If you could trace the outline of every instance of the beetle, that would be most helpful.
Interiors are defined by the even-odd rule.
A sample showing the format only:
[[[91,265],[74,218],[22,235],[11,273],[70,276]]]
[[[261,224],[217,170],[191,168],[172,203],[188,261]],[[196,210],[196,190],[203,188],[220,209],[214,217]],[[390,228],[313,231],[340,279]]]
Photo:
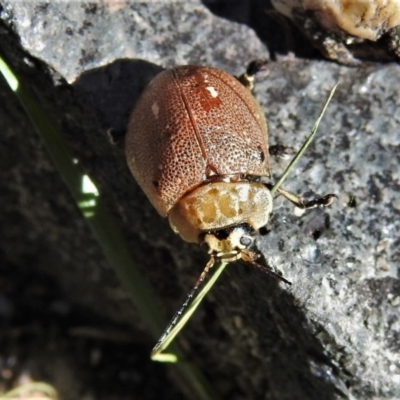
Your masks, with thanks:
[[[251,250],[255,233],[267,224],[273,207],[272,186],[261,181],[270,176],[267,122],[260,106],[251,93],[255,74],[265,68],[266,61],[255,61],[250,63],[245,74],[236,78],[220,70],[208,67],[188,65],[165,70],[158,74],[145,89],[134,108],[130,118],[125,144],[128,165],[137,182],[160,215],[168,218],[171,227],[184,241],[199,244],[207,249],[210,259],[195,286],[195,290],[215,262],[230,262],[241,259],[255,265],[287,283],[290,283],[279,275],[255,262],[259,255]],[[332,194],[306,202],[297,196],[279,187],[276,191],[301,208],[329,205],[336,196]]]

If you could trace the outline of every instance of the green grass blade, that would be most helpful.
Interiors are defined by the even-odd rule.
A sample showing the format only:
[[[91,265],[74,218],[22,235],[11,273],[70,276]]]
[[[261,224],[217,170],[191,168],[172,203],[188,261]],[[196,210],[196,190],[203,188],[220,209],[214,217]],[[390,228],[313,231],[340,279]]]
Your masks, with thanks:
[[[270,191],[272,195],[281,185],[286,178],[297,162],[301,157],[314,138],[320,123],[327,108],[329,103],[330,102],[339,83],[339,81],[332,89],[312,129],[310,134],[288,166],[282,175],[274,185]]]
[[[191,317],[198,307],[205,296],[209,291],[215,283],[227,265],[227,263],[217,263],[215,267],[216,271],[204,286],[200,290],[196,297],[192,301],[185,312],[181,317],[175,326],[164,339],[160,347],[151,353],[151,359],[155,361],[166,362],[171,362],[173,363],[178,361],[176,354],[164,352]]]
[[[30,383],[23,384],[12,389],[8,392],[0,396],[0,400],[6,400],[29,399],[35,399],[58,400],[59,398],[58,394],[54,387],[44,382],[28,382]]]

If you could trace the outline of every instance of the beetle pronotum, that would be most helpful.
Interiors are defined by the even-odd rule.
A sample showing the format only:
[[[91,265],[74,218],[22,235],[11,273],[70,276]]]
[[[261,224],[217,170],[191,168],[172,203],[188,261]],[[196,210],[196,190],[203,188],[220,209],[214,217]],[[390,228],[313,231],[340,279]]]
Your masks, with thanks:
[[[160,354],[177,334],[175,325],[209,270],[217,262],[223,265],[239,259],[247,261],[287,283],[284,278],[255,261],[260,255],[250,250],[254,234],[267,223],[272,210],[272,194],[276,191],[297,206],[305,209],[321,205],[328,206],[336,195],[331,194],[307,202],[280,187],[285,177],[311,141],[326,108],[327,102],[309,137],[275,186],[261,182],[260,178],[270,178],[267,126],[263,111],[250,92],[255,74],[264,66],[266,62],[252,62],[244,75],[237,79],[220,70],[196,66],[183,66],[163,71],[152,80],[139,99],[131,115],[126,140],[126,152],[128,165],[138,183],[161,216],[167,217],[172,228],[183,240],[206,246],[210,259],[181,309],[176,314],[153,349],[152,358],[164,361],[172,360]],[[194,301],[197,305],[207,289],[207,284]],[[328,100],[333,96],[334,87]]]

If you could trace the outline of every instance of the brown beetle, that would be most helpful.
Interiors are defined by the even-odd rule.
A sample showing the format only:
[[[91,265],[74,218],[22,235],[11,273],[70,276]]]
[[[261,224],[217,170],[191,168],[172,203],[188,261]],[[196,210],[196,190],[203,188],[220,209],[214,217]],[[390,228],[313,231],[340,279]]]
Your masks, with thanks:
[[[272,208],[272,197],[267,186],[257,180],[261,177],[270,177],[267,126],[263,111],[249,90],[254,76],[266,63],[252,62],[245,73],[239,80],[220,70],[207,67],[193,66],[182,66],[163,71],[154,78],[141,96],[132,113],[126,139],[126,151],[128,164],[133,175],[149,199],[161,216],[168,217],[172,229],[186,241],[207,245],[211,256],[210,265],[218,258],[228,262],[241,258],[251,262],[259,256],[248,250],[253,241],[251,234],[267,224]],[[297,197],[280,188],[279,192],[300,207],[307,208],[320,204],[327,205],[332,201],[332,194],[305,204]]]
[[[270,178],[267,127],[265,117],[258,103],[250,92],[254,76],[267,63],[263,62],[254,62],[249,65],[246,74],[237,79],[218,69],[196,66],[183,66],[163,71],[152,80],[139,99],[132,113],[126,138],[126,152],[129,168],[142,189],[161,216],[168,217],[172,229],[186,241],[200,244],[207,247],[210,259],[184,304],[174,317],[151,353],[155,355],[215,261],[227,263],[242,258],[285,282],[290,283],[279,275],[255,262],[259,255],[249,249],[253,243],[253,235],[268,222],[273,206],[271,190],[272,185],[261,183],[260,178]],[[329,205],[335,196],[331,194],[306,203],[300,198],[280,188],[274,189],[301,208],[310,208],[319,205]]]

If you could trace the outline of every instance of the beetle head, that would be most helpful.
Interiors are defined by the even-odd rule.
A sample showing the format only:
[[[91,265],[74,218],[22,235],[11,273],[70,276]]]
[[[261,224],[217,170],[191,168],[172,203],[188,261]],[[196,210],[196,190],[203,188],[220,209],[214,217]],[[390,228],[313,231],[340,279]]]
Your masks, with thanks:
[[[252,229],[249,224],[245,223],[218,230],[216,230],[204,233],[200,236],[200,245],[206,248],[213,259],[229,262],[242,258],[246,259],[242,254],[249,254],[248,248],[253,244]]]

